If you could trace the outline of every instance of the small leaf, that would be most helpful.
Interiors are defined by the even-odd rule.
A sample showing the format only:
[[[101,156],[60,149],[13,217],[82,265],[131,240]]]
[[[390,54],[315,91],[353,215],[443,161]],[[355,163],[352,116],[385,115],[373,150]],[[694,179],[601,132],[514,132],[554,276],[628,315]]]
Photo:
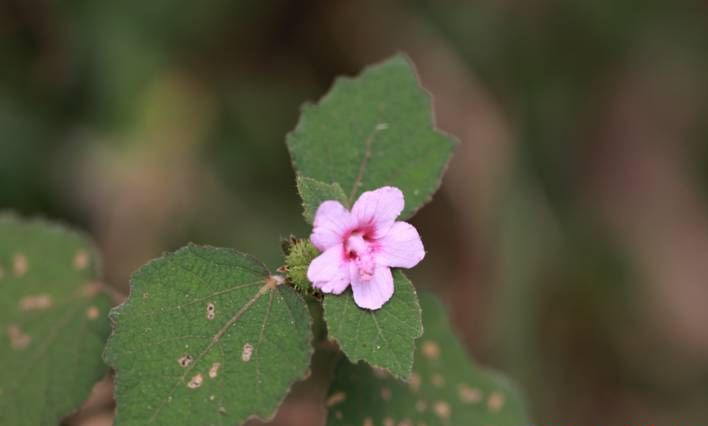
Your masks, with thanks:
[[[429,96],[420,88],[415,72],[407,60],[399,55],[379,64],[369,67],[357,78],[338,78],[331,90],[317,105],[304,107],[296,128],[288,135],[287,142],[297,174],[327,183],[338,183],[343,190],[349,205],[364,191],[387,185],[396,186],[402,190],[407,202],[401,219],[407,218],[430,199],[439,186],[441,177],[455,144],[453,139],[436,131],[432,126],[431,111]]]
[[[308,223],[312,224],[317,209],[322,202],[329,200],[333,200],[338,201],[349,208],[347,198],[339,184],[335,183],[331,184],[324,183],[307,177],[297,176],[297,185],[298,191],[303,201],[304,215],[305,219]]]
[[[3,372],[0,376],[0,424],[26,426],[58,424],[61,418],[76,410],[88,395],[92,387],[108,370],[101,360],[101,352],[110,329],[107,314],[110,307],[110,299],[101,293],[96,274],[97,259],[91,244],[78,234],[40,220],[26,221],[3,214],[0,218],[0,363]]]
[[[384,372],[373,368],[363,363],[353,364],[343,358],[337,367],[328,400],[329,412],[327,424],[331,426],[346,425],[416,425],[425,424],[429,426],[472,425],[519,426],[527,423],[522,402],[515,387],[499,374],[482,368],[472,363],[451,330],[444,308],[432,295],[422,294],[421,301],[424,311],[425,336],[418,343],[414,371],[407,383],[396,380]]]
[[[396,378],[407,379],[411,372],[415,342],[422,334],[421,311],[413,283],[399,270],[394,272],[394,281],[395,291],[393,297],[380,309],[373,311],[359,308],[355,303],[350,290],[341,295],[326,295],[324,303],[324,318],[327,325],[329,337],[337,341],[345,354],[353,362],[363,360],[372,365],[389,370]]]
[[[147,264],[133,275],[131,294],[126,302],[111,312],[115,327],[105,353],[105,360],[116,369],[117,426],[153,424],[174,426],[199,424],[204,425],[239,424],[253,415],[266,420],[272,415],[294,381],[305,376],[312,350],[311,318],[304,302],[292,288],[282,284],[283,277],[272,276],[263,265],[250,257],[231,250],[191,245]]]

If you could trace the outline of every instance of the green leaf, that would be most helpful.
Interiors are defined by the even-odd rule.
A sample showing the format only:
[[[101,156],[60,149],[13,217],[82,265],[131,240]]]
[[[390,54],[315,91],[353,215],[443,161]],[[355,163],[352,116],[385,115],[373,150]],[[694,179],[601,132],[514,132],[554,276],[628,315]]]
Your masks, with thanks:
[[[451,330],[444,307],[432,296],[424,293],[420,299],[424,310],[425,335],[418,343],[414,372],[408,382],[401,382],[363,363],[353,364],[343,358],[337,366],[327,403],[329,407],[328,425],[426,425],[430,426],[471,425],[519,426],[527,423],[522,402],[515,387],[505,378],[496,373],[473,364]]]
[[[9,215],[1,215],[0,220],[0,363],[3,372],[0,376],[0,424],[22,426],[58,424],[61,418],[76,410],[88,395],[92,387],[108,370],[101,360],[101,352],[110,329],[107,314],[110,307],[110,299],[101,293],[96,272],[98,260],[90,243],[77,233],[39,220],[25,221]]]
[[[153,424],[158,425],[234,425],[254,416],[266,419],[271,416],[294,382],[306,374],[312,350],[311,318],[303,299],[291,288],[282,284],[283,277],[271,275],[261,263],[246,255],[227,249],[190,245],[149,263],[133,275],[130,298],[110,313],[115,327],[103,356],[116,370],[117,426]]]
[[[337,183],[345,192],[349,206],[364,191],[387,185],[399,187],[405,195],[406,203],[402,218],[407,218],[430,199],[439,186],[441,177],[455,144],[453,139],[436,131],[432,125],[430,99],[426,92],[420,87],[414,69],[404,57],[399,55],[379,64],[369,67],[357,78],[338,78],[330,91],[317,105],[305,105],[295,130],[288,135],[287,142],[297,174],[327,183]]]
[[[352,362],[363,360],[370,364],[387,370],[396,377],[403,379],[408,378],[412,370],[415,340],[423,334],[421,311],[415,289],[412,284],[401,271],[397,269],[394,273],[394,296],[380,309],[373,311],[359,308],[355,303],[350,289],[341,295],[326,295],[324,303],[324,318],[327,325],[329,337],[337,341],[340,347]]]
[[[331,184],[323,183],[311,178],[297,176],[297,185],[298,191],[303,201],[304,215],[305,219],[308,223],[312,224],[317,209],[322,202],[329,200],[334,200],[339,202],[348,207],[348,202],[347,198],[339,184],[335,183]]]

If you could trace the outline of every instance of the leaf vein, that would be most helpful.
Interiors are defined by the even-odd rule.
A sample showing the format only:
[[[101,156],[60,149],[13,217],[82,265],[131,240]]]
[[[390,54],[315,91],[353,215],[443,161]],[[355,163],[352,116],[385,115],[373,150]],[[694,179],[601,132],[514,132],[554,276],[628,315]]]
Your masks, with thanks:
[[[271,283],[265,283],[256,294],[237,311],[211,339],[207,345],[195,358],[193,362],[184,372],[173,386],[168,394],[154,411],[147,423],[153,423],[168,400],[174,393],[175,389],[184,382],[188,375],[220,340],[229,328],[233,325],[245,314],[248,309],[268,291],[273,291]]]
[[[349,206],[351,207],[357,192],[362,183],[367,167],[372,155],[372,145],[377,133],[387,128],[387,126],[383,126],[379,123],[374,126],[374,127],[364,142],[365,148],[364,155],[360,164],[358,173],[353,183],[348,199]]]
[[[372,313],[371,316],[376,326],[379,335],[386,345],[392,349],[391,352],[392,352],[394,356],[393,357],[396,361],[397,366],[401,371],[401,363],[395,351],[393,351],[393,347],[390,344],[388,340],[384,335],[383,331],[379,324],[375,314]]]

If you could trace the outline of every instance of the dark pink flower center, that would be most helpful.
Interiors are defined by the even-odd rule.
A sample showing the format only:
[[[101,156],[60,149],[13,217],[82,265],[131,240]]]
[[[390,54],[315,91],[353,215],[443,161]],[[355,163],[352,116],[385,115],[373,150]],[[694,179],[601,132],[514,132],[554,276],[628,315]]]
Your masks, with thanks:
[[[353,231],[345,238],[344,245],[344,256],[346,261],[354,262],[359,271],[360,280],[366,281],[370,280],[373,276],[375,266],[374,257],[375,245],[372,238],[373,230],[362,230],[358,229]]]

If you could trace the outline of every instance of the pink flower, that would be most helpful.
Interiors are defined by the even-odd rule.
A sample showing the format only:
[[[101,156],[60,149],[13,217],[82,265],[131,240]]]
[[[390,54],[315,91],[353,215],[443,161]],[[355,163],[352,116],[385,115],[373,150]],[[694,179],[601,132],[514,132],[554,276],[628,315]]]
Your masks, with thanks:
[[[313,231],[310,240],[323,253],[311,262],[307,274],[314,287],[325,293],[340,294],[351,284],[355,302],[359,307],[373,310],[381,308],[394,294],[394,285],[390,267],[411,268],[420,262],[425,254],[422,242],[416,229],[408,223],[395,220],[404,209],[404,196],[398,188],[388,186],[363,193],[349,211],[337,201],[324,201],[316,212]]]

